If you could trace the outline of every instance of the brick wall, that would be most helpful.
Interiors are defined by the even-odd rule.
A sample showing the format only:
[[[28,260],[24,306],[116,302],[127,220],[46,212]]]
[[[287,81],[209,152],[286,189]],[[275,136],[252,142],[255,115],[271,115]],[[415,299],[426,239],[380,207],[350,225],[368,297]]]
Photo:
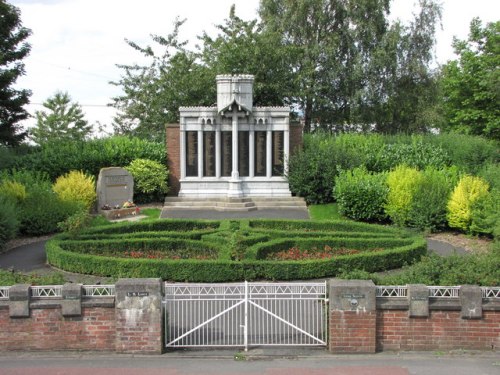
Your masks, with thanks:
[[[377,351],[395,350],[412,351],[465,349],[470,350],[500,350],[500,297],[483,297],[481,288],[474,286],[464,286],[455,289],[456,295],[450,295],[450,290],[446,291],[446,295],[430,297],[430,291],[426,285],[410,285],[406,286],[407,296],[390,295],[375,298],[376,288],[371,281],[351,280],[332,280],[330,286],[329,351],[336,353],[373,353]]]
[[[8,308],[0,308],[0,350],[94,350],[113,351],[115,347],[115,323],[114,308],[96,307],[82,308],[82,316],[74,317],[63,317],[61,309],[55,306],[48,308],[33,308],[29,318],[10,318]]]
[[[167,157],[167,165],[169,172],[169,189],[168,196],[177,196],[180,189],[180,128],[179,124],[168,124],[166,128],[166,141]]]
[[[500,348],[500,311],[484,311],[482,319],[462,319],[460,311],[431,311],[428,318],[408,318],[408,311],[400,310],[378,310],[377,315],[376,331],[377,345],[377,350],[395,350],[412,351],[464,349],[471,350],[488,350]]]

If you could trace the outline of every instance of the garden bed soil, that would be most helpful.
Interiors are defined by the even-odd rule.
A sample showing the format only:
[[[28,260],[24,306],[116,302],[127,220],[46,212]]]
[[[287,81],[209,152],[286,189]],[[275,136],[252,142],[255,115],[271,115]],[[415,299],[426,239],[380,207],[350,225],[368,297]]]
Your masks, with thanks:
[[[490,239],[481,238],[468,236],[464,234],[452,232],[443,232],[429,235],[427,238],[442,242],[447,243],[457,248],[461,248],[465,249],[469,253],[474,253],[478,254],[487,252],[489,250],[491,243],[492,243]]]

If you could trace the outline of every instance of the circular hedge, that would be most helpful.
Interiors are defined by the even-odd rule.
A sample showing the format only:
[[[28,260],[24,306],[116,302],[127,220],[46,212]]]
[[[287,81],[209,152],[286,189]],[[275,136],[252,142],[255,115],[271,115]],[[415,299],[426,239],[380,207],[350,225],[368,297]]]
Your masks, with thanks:
[[[427,250],[424,238],[396,228],[345,221],[320,222],[275,220],[235,220],[213,221],[168,219],[149,222],[121,223],[87,229],[74,238],[62,233],[46,244],[47,259],[50,264],[66,271],[110,277],[160,277],[170,281],[213,282],[263,279],[276,280],[309,279],[335,276],[342,272],[357,269],[373,272],[397,268],[418,260]]]

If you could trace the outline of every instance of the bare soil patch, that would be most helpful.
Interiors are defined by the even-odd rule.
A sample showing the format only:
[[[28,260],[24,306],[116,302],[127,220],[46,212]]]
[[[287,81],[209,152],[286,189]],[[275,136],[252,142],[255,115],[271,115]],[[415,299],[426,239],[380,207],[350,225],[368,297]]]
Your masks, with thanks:
[[[459,233],[451,232],[444,232],[442,233],[437,233],[429,235],[428,238],[438,241],[448,243],[453,246],[462,248],[471,253],[484,253],[488,251],[490,247],[492,240],[478,237],[474,237]]]

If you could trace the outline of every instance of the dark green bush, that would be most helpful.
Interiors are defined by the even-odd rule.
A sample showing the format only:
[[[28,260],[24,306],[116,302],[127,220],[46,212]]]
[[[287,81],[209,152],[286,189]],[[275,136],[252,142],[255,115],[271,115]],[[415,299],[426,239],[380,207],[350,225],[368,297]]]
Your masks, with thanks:
[[[19,229],[19,225],[18,214],[15,202],[5,197],[0,196],[0,249],[2,249],[6,242],[15,237]]]
[[[363,221],[383,221],[388,218],[384,210],[387,200],[388,188],[386,182],[386,173],[369,173],[364,166],[348,171],[342,171],[336,179],[335,183],[334,196],[338,204],[340,214],[351,219]]]
[[[453,168],[438,170],[431,166],[423,171],[416,190],[413,195],[410,207],[409,219],[407,223],[409,226],[432,231],[445,228],[447,224],[447,205],[451,192],[458,181],[458,172]]]
[[[426,252],[426,243],[422,237],[410,237],[407,232],[398,229],[353,222],[320,222],[274,220],[210,221],[162,220],[155,223],[154,232],[144,234],[146,223],[134,223],[87,229],[74,240],[63,234],[48,242],[46,247],[48,263],[68,271],[118,277],[160,277],[173,281],[216,282],[242,280],[269,279],[284,280],[334,276],[344,269],[362,269],[370,272],[384,270],[412,263]],[[267,261],[264,254],[298,244],[306,246],[343,246],[362,249],[362,253],[325,259],[301,261]],[[183,259],[132,259],[119,256],[125,251],[143,251],[147,250],[165,252]],[[335,235],[337,230],[344,230],[345,238]],[[196,256],[200,256],[217,259],[185,259]],[[317,234],[320,238],[306,237],[312,233]]]
[[[71,170],[80,170],[90,175],[97,177],[101,168],[114,166],[121,167],[129,165],[134,159],[141,158],[157,161],[166,167],[166,153],[164,144],[147,141],[136,138],[120,137],[112,137],[103,139],[95,139],[83,142],[52,142],[41,147],[34,147],[31,153],[17,158],[15,165],[17,169],[35,170],[47,173],[53,182],[58,177],[67,173]]]

